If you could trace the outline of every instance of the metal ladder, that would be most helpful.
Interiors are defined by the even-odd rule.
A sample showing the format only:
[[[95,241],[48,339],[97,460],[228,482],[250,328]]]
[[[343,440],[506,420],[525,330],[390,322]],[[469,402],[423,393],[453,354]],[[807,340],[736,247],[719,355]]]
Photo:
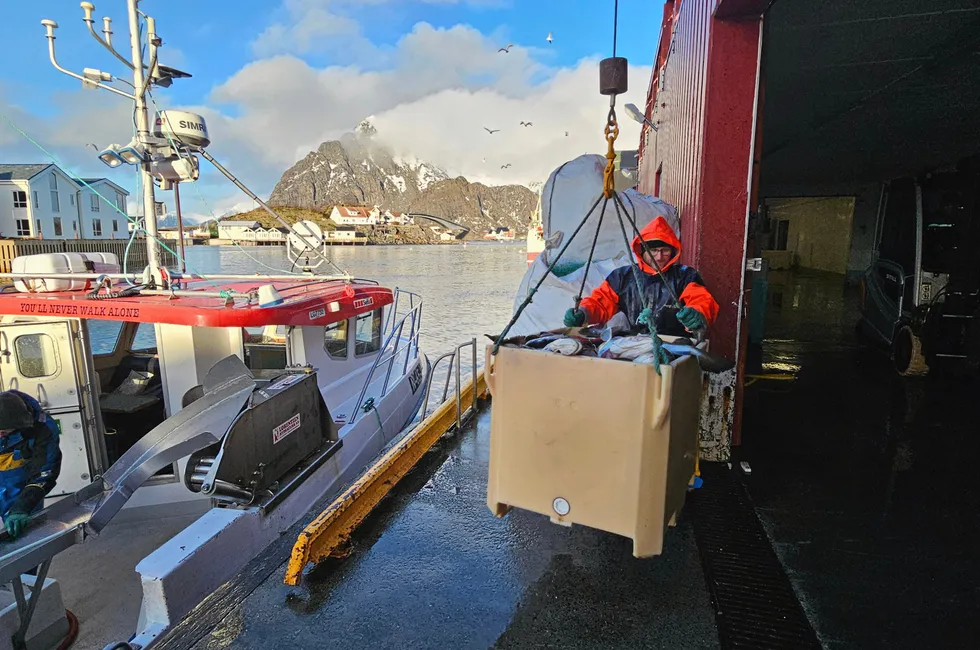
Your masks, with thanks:
[[[460,344],[453,350],[438,357],[432,365],[426,385],[425,395],[422,403],[421,418],[425,419],[427,411],[431,389],[434,382],[439,364],[444,360],[448,359],[448,369],[443,390],[442,399],[439,404],[446,402],[449,394],[450,382],[455,376],[456,424],[456,432],[460,431],[463,425],[475,416],[477,412],[477,395],[475,389],[471,406],[464,414],[461,402],[462,398],[461,352],[466,348],[471,348],[471,377],[473,381],[477,382],[477,340],[474,336],[470,341]]]

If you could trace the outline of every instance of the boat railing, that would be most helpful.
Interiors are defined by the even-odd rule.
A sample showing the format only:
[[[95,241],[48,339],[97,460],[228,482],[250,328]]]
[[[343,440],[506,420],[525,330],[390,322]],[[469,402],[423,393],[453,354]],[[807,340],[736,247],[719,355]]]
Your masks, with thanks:
[[[407,372],[409,363],[419,355],[419,335],[421,327],[422,299],[418,294],[396,288],[391,309],[385,318],[382,334],[383,342],[364,383],[355,406],[348,420],[348,424],[353,424],[365,407],[367,391],[376,378],[379,368],[385,368],[385,376],[380,395],[372,397],[379,399],[387,394],[392,378],[393,371],[397,365],[396,361],[401,353],[404,357],[400,373],[395,376],[396,380]],[[409,328],[406,336],[405,325]]]
[[[422,419],[426,417],[431,389],[438,367],[442,361],[449,359],[447,371],[442,393],[440,404],[447,400],[451,380],[455,377],[456,421],[457,432],[461,429],[463,421],[462,396],[462,390],[461,353],[467,348],[471,348],[471,377],[475,384],[477,377],[477,339],[473,338],[469,341],[459,345],[453,350],[438,357],[432,365],[422,405],[421,414]],[[473,399],[469,416],[474,415],[477,411],[477,392],[474,387]]]

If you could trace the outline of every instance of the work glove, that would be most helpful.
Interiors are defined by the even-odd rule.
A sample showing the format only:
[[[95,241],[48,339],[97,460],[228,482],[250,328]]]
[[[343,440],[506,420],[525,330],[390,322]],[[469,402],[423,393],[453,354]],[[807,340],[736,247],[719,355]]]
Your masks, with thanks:
[[[569,308],[565,313],[563,322],[566,327],[577,327],[582,326],[586,323],[587,317],[587,313],[584,309],[578,308]]]
[[[30,515],[18,513],[10,513],[4,520],[5,527],[10,537],[15,539],[20,536],[27,526],[30,520]]]
[[[706,327],[707,323],[705,317],[697,310],[691,307],[685,307],[676,314],[677,320],[684,326],[686,330],[693,332]]]

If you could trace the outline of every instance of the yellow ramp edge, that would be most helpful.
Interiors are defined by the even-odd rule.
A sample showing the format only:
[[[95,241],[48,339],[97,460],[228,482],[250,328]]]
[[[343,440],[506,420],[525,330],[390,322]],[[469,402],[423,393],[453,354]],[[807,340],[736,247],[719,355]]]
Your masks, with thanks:
[[[292,550],[284,581],[288,585],[299,585],[304,567],[310,563],[316,563],[330,556],[336,549],[344,544],[354,530],[383,498],[415,465],[421,457],[455,424],[457,417],[455,396],[440,406],[386,453],[364,474],[356,481],[301,532]],[[470,380],[463,388],[460,403],[464,411],[473,401],[474,381]],[[484,372],[479,372],[476,384],[477,397],[482,397],[488,392]]]

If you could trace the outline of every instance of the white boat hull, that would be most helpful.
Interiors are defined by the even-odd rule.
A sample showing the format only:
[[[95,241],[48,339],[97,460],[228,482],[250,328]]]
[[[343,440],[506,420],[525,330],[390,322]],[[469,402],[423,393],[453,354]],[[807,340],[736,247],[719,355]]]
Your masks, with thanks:
[[[136,568],[141,577],[143,598],[136,636],[130,641],[146,648],[185,616],[202,601],[243,569],[248,563],[301,519],[319,502],[334,496],[355,479],[412,420],[419,410],[424,394],[425,381],[413,388],[409,378],[416,364],[422,369],[424,381],[428,379],[428,360],[421,354],[370,413],[361,413],[354,423],[341,429],[342,447],[269,513],[258,507],[240,508],[213,508],[141,561]]]

